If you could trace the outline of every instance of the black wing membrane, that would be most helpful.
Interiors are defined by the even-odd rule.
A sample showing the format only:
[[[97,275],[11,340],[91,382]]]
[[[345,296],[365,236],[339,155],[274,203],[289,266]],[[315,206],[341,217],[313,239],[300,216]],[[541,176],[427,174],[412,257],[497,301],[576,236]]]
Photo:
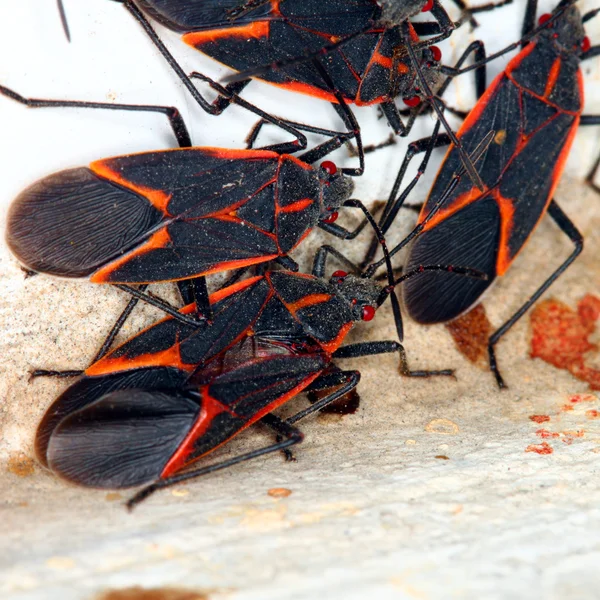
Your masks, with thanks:
[[[138,239],[161,221],[162,214],[138,194],[100,178],[87,168],[76,168],[51,175],[35,183],[21,193],[12,204],[8,213],[6,240],[11,250],[22,263],[32,270],[65,277],[85,277],[122,252],[123,247]],[[115,214],[115,206],[118,207],[118,219]]]
[[[200,410],[199,404],[183,396],[156,391],[130,389],[112,392],[84,408],[68,415],[54,430],[48,448],[48,463],[51,469],[67,480],[80,485],[106,489],[117,489],[130,487],[156,480],[168,461],[187,435]]]
[[[46,412],[37,429],[35,443],[36,456],[44,466],[48,466],[47,454],[48,444],[53,431],[60,422],[71,413],[80,410],[104,396],[118,390],[137,388],[142,388],[148,391],[169,389],[174,390],[179,389],[188,377],[188,373],[174,368],[166,368],[139,369],[97,377],[84,377],[77,381],[64,391],[53,403]]]
[[[411,278],[404,282],[402,293],[407,312],[415,321],[425,324],[444,322],[457,317],[470,308],[490,285],[495,277],[497,256],[500,239],[500,218],[499,209],[494,199],[489,197],[466,207],[417,237],[411,248],[409,260],[405,267],[407,272],[417,268],[421,265],[438,264],[449,264],[474,268],[488,275],[489,279],[484,281],[444,272],[424,272]]]

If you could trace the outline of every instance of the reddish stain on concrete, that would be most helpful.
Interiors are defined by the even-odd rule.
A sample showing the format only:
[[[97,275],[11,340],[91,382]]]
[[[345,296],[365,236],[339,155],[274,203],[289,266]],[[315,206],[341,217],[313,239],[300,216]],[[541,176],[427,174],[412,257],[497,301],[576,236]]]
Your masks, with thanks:
[[[532,415],[528,418],[532,421],[536,423],[541,423],[550,421],[550,416],[546,415]]]
[[[532,330],[531,351],[531,358],[539,358],[558,368],[566,370],[579,379],[587,382],[592,390],[600,390],[600,370],[587,366],[585,354],[599,350],[596,344],[589,341],[590,336],[595,332],[597,321],[600,316],[600,298],[591,295],[587,295],[579,302],[576,310],[557,300],[551,299],[539,303],[532,312],[530,317]]]
[[[535,432],[539,437],[546,438],[556,438],[560,437],[560,434],[556,432],[551,432],[545,429],[539,429]]]
[[[573,404],[575,404],[583,402],[594,402],[598,399],[595,395],[589,394],[576,394],[569,397],[569,401]]]
[[[533,444],[526,447],[525,452],[534,452],[541,455],[548,455],[553,453],[553,449],[547,442],[543,442],[537,445]]]
[[[492,327],[487,317],[483,305],[477,304],[472,310],[447,324],[446,327],[452,336],[459,351],[470,361],[474,363],[481,362],[487,357],[487,346],[489,337],[492,331]]]
[[[588,410],[587,412],[586,410],[585,416],[589,419],[595,419],[599,417],[600,416],[600,412],[597,410]]]

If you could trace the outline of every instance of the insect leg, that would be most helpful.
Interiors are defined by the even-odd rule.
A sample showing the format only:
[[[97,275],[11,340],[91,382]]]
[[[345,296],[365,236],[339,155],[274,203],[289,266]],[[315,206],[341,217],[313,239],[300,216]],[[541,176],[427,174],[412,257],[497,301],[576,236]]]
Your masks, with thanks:
[[[274,452],[286,449],[295,444],[300,443],[303,439],[303,434],[296,428],[284,421],[271,414],[262,417],[261,422],[277,432],[283,439],[278,442],[218,463],[195,469],[163,479],[143,488],[125,503],[129,511],[157,490],[184,482],[197,477],[230,467],[237,464]]]
[[[340,348],[333,354],[333,358],[353,358],[386,353],[398,353],[400,361],[399,371],[401,375],[409,377],[454,376],[454,371],[450,369],[438,370],[411,370],[409,367],[406,352],[402,344],[396,341],[385,341],[363,342],[347,345]]]
[[[582,251],[584,242],[581,234],[573,223],[553,199],[548,207],[548,213],[559,227],[569,238],[573,242],[575,249],[569,256],[544,282],[536,291],[505,323],[490,336],[488,343],[488,348],[490,368],[494,374],[499,387],[503,389],[507,387],[499,371],[495,353],[495,347],[502,336],[508,332],[511,328],[529,309],[540,297],[562,274],[573,262]]]
[[[180,147],[184,148],[192,145],[189,133],[182,116],[177,108],[171,106],[149,105],[123,104],[106,103],[82,101],[64,100],[55,100],[32,98],[26,98],[6,87],[0,85],[0,94],[12,99],[31,108],[44,108],[61,107],[82,108],[116,110],[120,110],[136,112],[155,112],[164,114],[167,118]]]

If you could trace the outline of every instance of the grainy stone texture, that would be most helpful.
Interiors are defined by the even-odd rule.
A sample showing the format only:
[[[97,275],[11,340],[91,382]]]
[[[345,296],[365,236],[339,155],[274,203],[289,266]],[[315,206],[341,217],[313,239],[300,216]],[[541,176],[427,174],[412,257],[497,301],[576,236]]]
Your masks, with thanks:
[[[26,279],[3,247],[0,251],[0,372],[0,597],[15,600],[91,600],[103,593],[102,600],[298,600],[308,598],[436,599],[598,598],[600,547],[600,493],[597,486],[600,451],[600,398],[568,373],[529,357],[530,330],[527,317],[499,345],[498,357],[510,389],[499,393],[490,374],[459,355],[445,327],[422,328],[406,322],[407,347],[413,368],[456,368],[456,380],[410,381],[399,377],[394,356],[344,362],[362,372],[360,410],[345,417],[322,415],[303,424],[306,441],[295,450],[297,462],[288,464],[275,454],[155,495],[130,515],[122,507],[127,494],[83,490],[65,484],[40,468],[33,460],[32,442],[36,424],[66,382],[27,380],[31,367],[73,368],[85,366],[126,299],[118,292],[42,276]],[[600,197],[570,178],[559,187],[556,198],[586,236],[586,252],[548,294],[573,307],[586,294],[600,295]],[[545,219],[509,273],[484,301],[488,317],[497,327],[570,251],[569,242]],[[580,178],[598,149],[597,133],[582,133],[569,163],[570,176]],[[394,339],[390,310],[383,307],[372,323],[358,326],[351,339]],[[398,161],[383,153],[383,177],[358,181],[359,197],[376,198],[390,187],[390,174]],[[215,460],[254,447],[271,438],[253,428],[215,455]],[[130,335],[159,314],[143,308],[127,324],[122,337]],[[31,94],[41,95],[33,69],[26,87]],[[73,165],[99,155],[88,149]],[[588,112],[600,113],[597,93]],[[285,411],[306,405],[299,397]],[[589,363],[599,365],[598,353],[590,352]],[[469,106],[458,88],[457,105]],[[403,225],[406,230],[415,216],[408,212]],[[597,92],[600,77],[588,74]],[[46,173],[53,166],[44,164],[36,176]],[[381,126],[373,141],[386,137]],[[15,149],[15,170],[22,160]],[[37,114],[39,128],[47,116]]]

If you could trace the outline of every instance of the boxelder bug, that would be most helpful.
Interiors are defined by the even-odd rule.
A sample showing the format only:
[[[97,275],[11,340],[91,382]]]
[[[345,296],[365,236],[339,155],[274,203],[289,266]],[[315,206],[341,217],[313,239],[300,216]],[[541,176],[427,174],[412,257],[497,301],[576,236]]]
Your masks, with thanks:
[[[317,225],[336,236],[348,239],[355,237],[365,224],[351,232],[335,224],[338,209],[351,194],[353,183],[329,160],[317,168],[310,165],[322,158],[331,150],[331,140],[298,157],[279,153],[297,149],[296,143],[278,144],[264,150],[230,150],[210,148],[192,148],[187,128],[178,110],[173,107],[128,105],[56,100],[28,99],[1,85],[0,93],[29,107],[77,107],[158,112],[167,116],[181,149],[150,152],[97,161],[86,168],[73,169],[48,176],[29,187],[14,202],[9,213],[7,231],[8,245],[21,262],[33,270],[66,277],[90,277],[92,281],[120,284],[176,281],[276,259],[283,260],[289,267],[293,262],[285,256]],[[190,320],[155,298],[121,285],[122,289],[153,304],[179,319]],[[209,307],[197,297],[201,317],[210,315]],[[196,279],[196,292],[206,299],[205,287]]]
[[[374,0],[336,0],[325,3],[303,0],[280,0],[236,2],[234,6],[229,0],[215,0],[198,5],[183,1],[147,0],[119,0],[142,25],[192,93],[197,91],[166,50],[145,18],[140,8],[165,26],[177,32],[184,32],[183,41],[241,73],[229,78],[229,85],[246,85],[252,75],[289,90],[302,92],[331,102],[349,131],[357,140],[362,173],[364,161],[358,123],[346,103],[361,105],[380,105],[395,132],[407,136],[419,111],[415,109],[405,126],[395,104],[395,98],[403,96],[408,106],[416,107],[424,97],[437,113],[453,142],[457,141],[431,91],[439,79],[441,53],[434,43],[449,36],[455,26],[437,0],[417,0],[409,2],[378,2]],[[412,24],[406,18],[420,10],[431,10],[439,23]],[[483,190],[482,181],[458,143],[459,151],[471,179]],[[428,34],[440,32],[436,39],[420,42],[415,27]],[[503,0],[496,5],[489,4],[474,11],[487,10],[512,0]],[[220,93],[225,107],[227,91],[211,85]],[[207,79],[202,75],[195,73],[192,78]]]
[[[489,354],[490,366],[500,387],[506,387],[497,367],[494,347],[500,339],[577,257],[584,247],[581,234],[553,198],[578,125],[600,125],[600,116],[582,116],[583,100],[583,78],[579,65],[580,61],[600,55],[600,46],[591,47],[582,25],[600,11],[593,10],[582,17],[572,0],[562,0],[551,15],[542,15],[538,29],[534,28],[536,0],[528,0],[524,26],[526,44],[485,92],[467,118],[457,134],[467,152],[491,130],[497,132],[478,169],[487,187],[482,194],[463,179],[412,245],[406,264],[408,270],[416,265],[439,260],[467,264],[488,274],[487,281],[467,281],[447,273],[425,273],[411,280],[403,289],[403,297],[408,312],[417,322],[427,324],[451,320],[468,310],[498,277],[505,273],[546,211],[575,245],[575,250],[511,318],[489,338]],[[461,159],[453,146],[447,155],[419,218],[422,223],[438,200]],[[515,44],[488,58],[494,58],[519,45]]]
[[[392,340],[341,345],[355,322],[372,320],[377,307],[391,294],[395,314],[400,314],[393,287],[423,270],[453,270],[472,277],[486,277],[475,270],[436,265],[425,266],[394,281],[388,257],[388,286],[336,270],[329,281],[322,278],[328,250],[324,248],[318,253],[312,275],[272,270],[218,291],[211,298],[215,316],[213,326],[204,329],[190,328],[169,317],[137,335],[88,368],[81,379],[68,388],[51,406],[37,430],[36,451],[40,461],[61,476],[77,484],[102,488],[121,488],[149,484],[127,503],[130,509],[155,490],[301,442],[303,436],[293,425],[300,419],[316,411],[356,387],[361,375],[355,371],[341,371],[331,360],[398,351],[403,356],[402,345]],[[189,471],[191,464],[258,420],[274,429],[284,440],[227,461]],[[302,391],[323,390],[334,387],[338,389],[284,422],[269,413]],[[194,311],[193,305],[182,310]]]

